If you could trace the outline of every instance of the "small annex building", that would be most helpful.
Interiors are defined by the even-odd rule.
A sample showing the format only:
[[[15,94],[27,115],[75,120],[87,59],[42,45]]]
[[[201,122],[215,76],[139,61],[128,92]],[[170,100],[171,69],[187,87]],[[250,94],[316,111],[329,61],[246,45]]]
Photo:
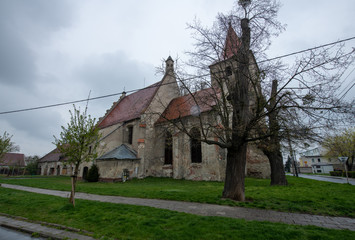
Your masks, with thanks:
[[[169,56],[166,61],[165,74],[161,81],[128,95],[124,93],[99,120],[97,125],[101,132],[100,146],[98,150],[99,156],[95,161],[99,169],[101,181],[120,181],[124,175],[128,174],[130,178],[144,178],[149,176],[162,177],[169,177],[180,179],[216,181],[223,181],[225,177],[226,159],[226,150],[214,145],[209,145],[190,137],[169,123],[178,119],[183,121],[186,128],[190,129],[190,135],[198,137],[201,133],[198,127],[196,115],[201,115],[202,120],[218,127],[216,121],[209,113],[213,108],[215,100],[207,98],[211,92],[216,91],[212,88],[206,88],[191,94],[181,96],[180,91],[174,72],[174,60]],[[267,157],[255,145],[248,145],[246,175],[264,178],[270,177],[270,169]],[[65,164],[65,160],[56,149],[39,160],[42,175],[52,175],[56,174],[67,175],[71,174],[71,168]],[[237,40],[237,35],[230,25],[225,45],[226,59],[233,55],[230,51],[231,39]],[[93,163],[85,163],[80,166],[80,176],[84,176]],[[219,64],[214,63],[210,68],[212,73]],[[214,140],[218,136],[209,136]],[[230,65],[226,70],[231,72]]]
[[[0,160],[0,174],[11,174],[13,175],[23,171],[26,166],[24,154],[18,153],[5,153],[3,157]]]

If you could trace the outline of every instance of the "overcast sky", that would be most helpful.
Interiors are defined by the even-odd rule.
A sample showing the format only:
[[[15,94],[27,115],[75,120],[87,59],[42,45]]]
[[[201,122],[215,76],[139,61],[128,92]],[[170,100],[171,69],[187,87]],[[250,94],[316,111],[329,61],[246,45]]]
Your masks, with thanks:
[[[227,12],[232,8],[234,0],[126,0],[0,0],[0,112],[40,106],[87,98],[90,90],[93,97],[141,88],[160,80],[161,76],[155,76],[155,68],[161,66],[162,60],[169,56],[185,58],[184,52],[192,48],[191,32],[186,27],[196,16],[205,26],[211,26],[218,12]],[[287,29],[279,38],[274,40],[269,53],[270,58],[346,38],[355,37],[355,0],[282,0],[283,6],[279,13],[279,20],[287,25]],[[25,112],[0,115],[0,135],[5,131],[13,135],[13,140],[25,155],[44,155],[53,149],[53,135],[59,136],[61,126],[66,124],[70,116],[68,111],[72,105]],[[107,99],[92,101],[89,105],[89,113],[96,118],[103,116],[105,112],[118,97],[112,97]],[[345,82],[344,88],[355,81],[353,73]],[[355,97],[355,87],[348,93],[347,98]],[[354,39],[346,45],[355,46]]]

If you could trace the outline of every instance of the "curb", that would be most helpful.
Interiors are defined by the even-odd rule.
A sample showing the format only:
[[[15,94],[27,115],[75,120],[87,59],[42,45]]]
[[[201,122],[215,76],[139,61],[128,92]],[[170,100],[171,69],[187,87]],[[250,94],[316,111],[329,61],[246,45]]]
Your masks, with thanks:
[[[96,239],[88,235],[92,235],[93,233],[61,225],[38,221],[33,221],[23,217],[14,216],[2,213],[0,213],[0,226],[22,232],[26,233],[40,237],[53,239],[58,240],[66,239],[91,240]]]

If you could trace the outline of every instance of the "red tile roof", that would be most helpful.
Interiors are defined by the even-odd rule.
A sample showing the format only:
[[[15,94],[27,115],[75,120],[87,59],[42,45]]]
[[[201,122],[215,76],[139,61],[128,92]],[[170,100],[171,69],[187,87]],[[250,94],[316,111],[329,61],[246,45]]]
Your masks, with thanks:
[[[226,60],[227,59],[231,58],[232,56],[236,55],[241,43],[238,37],[231,24],[229,24],[229,26],[227,34],[223,52],[222,54],[223,54],[222,58]]]
[[[60,160],[65,160],[65,158],[63,158],[63,154],[59,152],[60,151],[56,148],[50,152],[40,159],[39,158],[39,162],[56,162]]]
[[[216,98],[217,94],[214,89],[208,88],[194,93],[191,95],[187,95],[173,99],[163,113],[156,123],[164,122],[167,120],[172,120],[185,117],[187,116],[196,115],[196,117],[200,113],[212,110],[212,108],[216,103]]]
[[[24,154],[16,153],[6,153],[0,161],[0,166],[16,166],[25,167]]]
[[[107,112],[107,113],[99,122],[97,127],[102,128],[108,127],[117,123],[127,121],[138,118],[141,116],[149,105],[153,98],[161,83],[161,81],[154,84],[136,92],[127,96],[123,98],[113,106],[111,110]]]

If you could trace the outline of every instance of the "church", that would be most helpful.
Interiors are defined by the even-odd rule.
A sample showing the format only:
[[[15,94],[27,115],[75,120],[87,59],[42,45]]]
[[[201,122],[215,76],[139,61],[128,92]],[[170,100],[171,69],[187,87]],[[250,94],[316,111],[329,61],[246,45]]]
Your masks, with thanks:
[[[179,179],[216,181],[223,181],[225,177],[226,159],[227,153],[225,149],[213,144],[207,144],[201,140],[201,127],[206,126],[218,128],[218,120],[211,114],[216,104],[214,99],[209,96],[216,92],[214,81],[215,73],[220,70],[222,64],[227,76],[233,75],[232,53],[230,49],[236,48],[231,42],[238,43],[237,35],[230,25],[225,43],[225,57],[223,62],[216,62],[210,66],[211,76],[210,88],[205,88],[196,92],[182,95],[174,72],[174,60],[169,56],[165,62],[165,73],[161,81],[128,95],[124,92],[120,97],[97,123],[101,135],[100,144],[98,150],[99,156],[94,162],[98,167],[101,181],[120,181],[127,177],[132,178],[143,178],[151,176],[158,177],[168,177]],[[270,169],[267,157],[254,144],[248,144],[246,175],[255,177],[266,178],[270,176]],[[66,164],[66,158],[60,154],[56,149],[40,159],[39,164],[42,175],[70,175],[73,167]],[[93,163],[82,163],[79,170],[79,177],[84,177]],[[207,137],[218,142],[218,136],[210,133]],[[183,125],[185,131],[181,131],[178,122]]]

